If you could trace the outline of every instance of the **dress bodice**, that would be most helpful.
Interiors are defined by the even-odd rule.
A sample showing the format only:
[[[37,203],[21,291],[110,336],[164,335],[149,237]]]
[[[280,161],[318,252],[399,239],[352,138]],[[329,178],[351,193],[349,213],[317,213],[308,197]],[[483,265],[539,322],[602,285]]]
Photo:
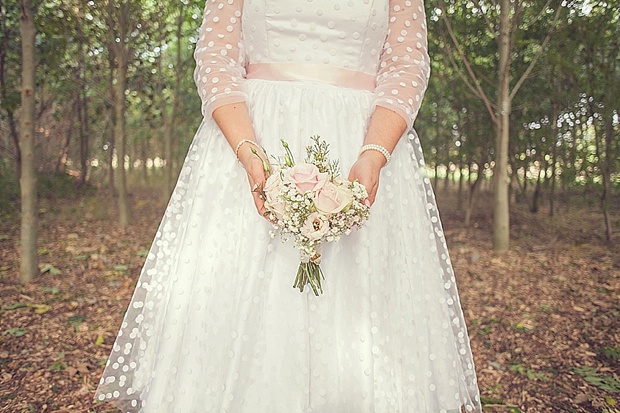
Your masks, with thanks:
[[[197,64],[195,78],[199,93],[203,101],[203,114],[208,117],[218,106],[246,100],[243,84],[248,64],[295,64],[318,71],[336,68],[373,77],[375,105],[388,107],[402,116],[411,127],[419,109],[427,84],[430,68],[427,50],[426,26],[423,0],[309,0],[293,2],[288,0],[207,0],[195,56]]]
[[[249,63],[296,62],[330,65],[371,74],[377,74],[380,54],[387,34],[389,17],[388,2],[379,0],[353,1],[316,0],[295,2],[276,0],[246,0],[243,15],[243,42],[245,46],[245,53]]]

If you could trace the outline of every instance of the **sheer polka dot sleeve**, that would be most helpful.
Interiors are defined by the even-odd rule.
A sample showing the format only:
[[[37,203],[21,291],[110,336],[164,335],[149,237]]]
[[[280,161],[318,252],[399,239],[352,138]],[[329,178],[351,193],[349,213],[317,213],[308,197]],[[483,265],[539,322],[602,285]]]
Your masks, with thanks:
[[[194,77],[199,94],[202,100],[202,112],[205,117],[210,117],[215,109],[226,104],[245,101],[246,96],[241,87],[245,74],[241,36],[241,28],[242,0],[207,0],[205,7],[199,36],[194,55],[196,62]]]
[[[425,90],[427,86],[430,73],[430,61],[428,53],[426,19],[423,0],[390,0],[390,13],[388,34],[383,49],[377,79],[377,86],[375,90],[376,105],[385,107],[395,111],[405,119],[409,128],[411,128],[419,110]]]

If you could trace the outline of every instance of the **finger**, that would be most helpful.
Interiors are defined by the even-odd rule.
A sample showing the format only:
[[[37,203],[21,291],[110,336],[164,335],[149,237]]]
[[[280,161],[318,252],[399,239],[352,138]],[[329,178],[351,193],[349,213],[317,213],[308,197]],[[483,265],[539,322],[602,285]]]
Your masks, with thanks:
[[[347,179],[351,182],[355,181],[357,179],[359,182],[361,179],[359,172],[357,163],[354,163],[349,171],[349,174]]]
[[[264,200],[261,195],[261,193],[259,189],[260,185],[255,184],[252,188],[251,194],[253,198],[255,204],[257,208],[258,209],[264,206]]]
[[[264,200],[262,197],[261,189],[263,183],[256,181],[248,172],[248,179],[250,186],[250,192],[254,202],[257,211],[261,216],[265,209],[264,204]]]
[[[374,183],[370,188],[368,191],[368,200],[371,206],[373,205],[376,199],[377,192],[378,188],[378,183]]]
[[[377,184],[371,180],[364,176],[358,176],[355,174],[351,174],[349,178],[350,181],[357,179],[359,183],[365,187],[368,195],[365,201],[366,206],[371,206],[374,201],[375,197]]]
[[[272,224],[277,224],[271,219],[271,215],[267,209],[265,205],[265,200],[263,194],[261,190],[264,185],[264,181],[260,182],[256,182],[248,173],[248,178],[250,182],[255,182],[251,184],[252,194],[256,209],[259,215],[260,215]]]
[[[254,199],[255,206],[258,214],[264,217],[266,212],[267,212],[266,208],[264,204],[264,201],[256,197]]]
[[[264,205],[259,205],[258,207],[257,205],[259,215],[261,215],[264,219],[268,213],[268,212]]]
[[[269,210],[268,211],[264,204],[262,206],[258,207],[258,210],[259,214],[269,222],[272,224],[276,224],[277,223],[272,220],[272,216]]]
[[[354,170],[355,169],[351,169],[349,175],[347,179],[351,182],[353,182],[356,178],[356,174]]]

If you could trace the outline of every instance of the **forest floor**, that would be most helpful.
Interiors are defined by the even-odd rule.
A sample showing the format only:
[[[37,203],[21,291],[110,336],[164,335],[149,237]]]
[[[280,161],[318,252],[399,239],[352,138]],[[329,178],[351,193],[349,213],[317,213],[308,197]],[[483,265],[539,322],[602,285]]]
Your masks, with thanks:
[[[469,329],[481,391],[487,412],[620,412],[620,238],[613,247],[604,242],[601,214],[596,207],[562,207],[553,220],[544,212],[530,214],[525,206],[515,205],[512,211],[512,247],[508,253],[494,253],[491,248],[492,200],[489,194],[480,194],[470,230],[463,227],[463,213],[457,209],[455,196],[439,190],[439,202],[446,234],[458,280],[461,299]],[[19,224],[17,215],[0,217],[0,412],[111,412],[110,408],[93,403],[92,397],[165,205],[164,201],[153,201],[156,192],[143,190],[133,193],[133,223],[128,230],[119,229],[115,221],[115,206],[112,199],[103,195],[74,199],[59,199],[43,201],[40,212],[40,241],[39,250],[42,275],[28,286],[21,286],[17,281],[19,270],[17,245]],[[614,226],[620,232],[619,211],[615,211]]]

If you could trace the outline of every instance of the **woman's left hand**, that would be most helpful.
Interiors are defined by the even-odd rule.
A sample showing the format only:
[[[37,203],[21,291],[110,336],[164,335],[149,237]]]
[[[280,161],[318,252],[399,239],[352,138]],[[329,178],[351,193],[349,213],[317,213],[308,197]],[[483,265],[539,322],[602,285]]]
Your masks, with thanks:
[[[375,201],[379,183],[380,171],[382,167],[386,164],[386,159],[380,152],[369,150],[362,153],[351,168],[348,179],[352,181],[356,180],[360,183],[364,185],[368,193],[367,205],[371,206]]]

